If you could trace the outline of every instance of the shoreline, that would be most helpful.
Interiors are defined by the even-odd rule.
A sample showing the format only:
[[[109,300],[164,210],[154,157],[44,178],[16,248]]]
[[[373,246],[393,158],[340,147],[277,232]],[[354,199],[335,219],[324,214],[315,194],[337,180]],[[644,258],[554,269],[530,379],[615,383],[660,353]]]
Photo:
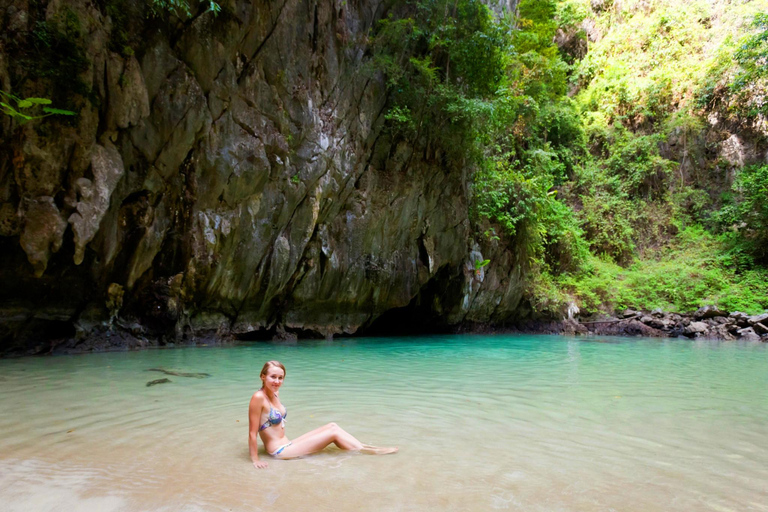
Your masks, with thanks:
[[[619,316],[603,316],[588,319],[538,320],[511,326],[477,325],[463,326],[447,331],[430,334],[501,334],[507,333],[565,335],[646,337],[658,338],[706,339],[718,341],[743,341],[768,343],[768,312],[757,315],[748,315],[742,312],[727,312],[712,306],[705,306],[693,313],[685,314],[665,312],[659,309],[648,312],[628,309]],[[242,339],[233,334],[203,333],[185,339],[167,341],[162,337],[145,336],[115,327],[107,330],[99,329],[82,338],[68,338],[43,341],[23,351],[0,352],[0,358],[55,355],[68,355],[145,350],[160,350],[184,347],[224,347],[253,342],[280,343],[296,343],[301,339],[322,339],[318,338],[300,338],[294,333],[282,332],[256,339]],[[345,335],[325,339],[341,339],[372,336],[368,335]],[[392,336],[409,336],[406,331]],[[429,333],[415,331],[413,335],[424,335]]]
[[[683,314],[667,312],[657,309],[649,312],[627,309],[619,316],[607,316],[581,321],[575,318],[549,322],[534,322],[523,332],[529,332],[529,328],[538,333],[584,335],[627,336],[641,336],[659,338],[705,339],[724,341],[733,341],[768,342],[768,312],[756,315],[750,315],[737,311],[729,313],[714,306],[705,306],[692,313]]]

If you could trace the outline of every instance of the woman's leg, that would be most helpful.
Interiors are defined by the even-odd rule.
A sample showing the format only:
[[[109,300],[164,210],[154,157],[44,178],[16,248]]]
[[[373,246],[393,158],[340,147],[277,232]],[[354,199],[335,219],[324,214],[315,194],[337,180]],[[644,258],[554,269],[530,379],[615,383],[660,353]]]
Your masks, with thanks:
[[[287,447],[279,454],[278,458],[292,458],[317,452],[333,443],[340,448],[344,450],[362,450],[364,445],[351,435],[342,429],[336,423],[328,423],[328,424],[307,433],[291,441],[291,445]]]

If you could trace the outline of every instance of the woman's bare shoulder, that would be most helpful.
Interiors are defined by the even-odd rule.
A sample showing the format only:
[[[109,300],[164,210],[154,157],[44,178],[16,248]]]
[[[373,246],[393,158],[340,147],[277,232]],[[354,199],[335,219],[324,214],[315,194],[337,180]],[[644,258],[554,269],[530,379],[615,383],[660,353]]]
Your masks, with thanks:
[[[250,402],[251,405],[262,405],[265,399],[265,397],[264,392],[260,389],[259,388],[252,396]]]

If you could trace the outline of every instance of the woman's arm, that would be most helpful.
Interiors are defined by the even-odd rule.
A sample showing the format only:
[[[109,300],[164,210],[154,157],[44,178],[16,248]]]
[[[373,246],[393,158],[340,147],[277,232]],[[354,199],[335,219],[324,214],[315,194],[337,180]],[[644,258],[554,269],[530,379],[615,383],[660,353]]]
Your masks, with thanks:
[[[268,463],[259,460],[258,451],[258,432],[262,406],[263,405],[255,393],[249,404],[249,437],[248,441],[250,454],[254,467],[259,468],[268,468]]]

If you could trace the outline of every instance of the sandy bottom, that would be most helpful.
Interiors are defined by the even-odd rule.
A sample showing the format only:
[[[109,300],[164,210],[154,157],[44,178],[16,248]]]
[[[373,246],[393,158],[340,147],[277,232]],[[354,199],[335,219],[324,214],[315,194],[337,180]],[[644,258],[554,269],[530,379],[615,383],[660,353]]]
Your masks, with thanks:
[[[291,346],[265,344],[221,349],[191,349],[0,361],[0,509],[7,511],[344,511],[509,510],[542,511],[768,511],[768,351],[761,346],[614,339],[609,343],[541,337],[480,337],[476,336],[308,343]],[[332,420],[368,444],[400,446],[400,454],[381,456],[351,454],[334,449],[293,461],[270,460],[268,470],[254,470],[247,452],[247,404],[263,360],[280,358],[289,369],[281,396],[288,409],[288,434],[291,438]],[[170,376],[146,370],[155,367],[212,374],[203,379]],[[147,388],[146,382],[167,376],[172,382]]]

